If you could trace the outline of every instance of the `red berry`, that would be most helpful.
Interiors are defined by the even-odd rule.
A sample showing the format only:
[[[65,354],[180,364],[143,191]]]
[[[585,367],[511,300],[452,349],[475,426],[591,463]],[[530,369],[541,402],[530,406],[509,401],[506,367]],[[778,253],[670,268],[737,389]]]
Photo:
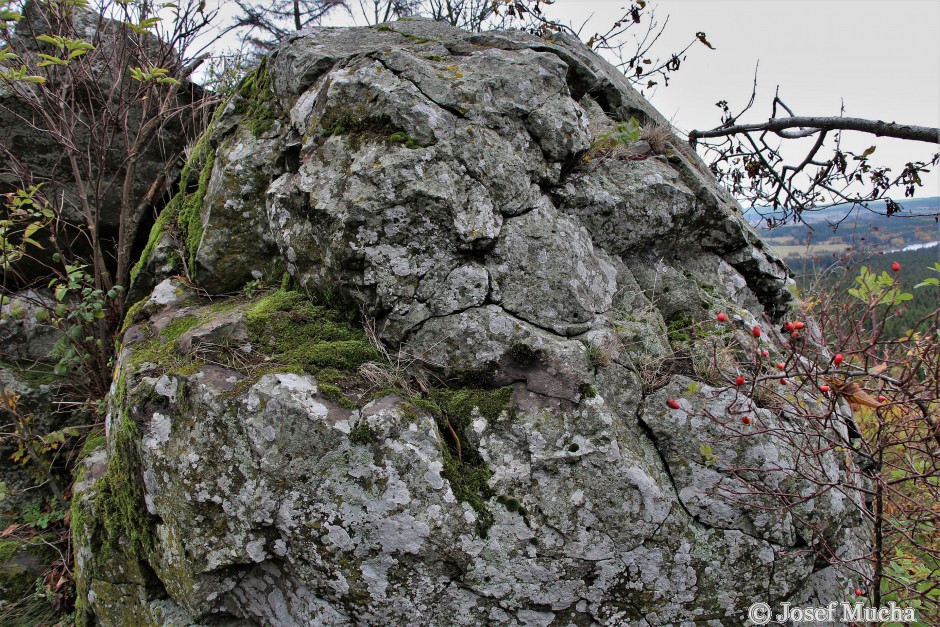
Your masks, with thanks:
[[[776,368],[779,370],[783,370],[785,369],[785,365],[783,362],[779,362],[776,364]]]
[[[742,423],[746,425],[750,424],[751,423],[751,419],[747,416],[743,416],[742,419]]]
[[[785,331],[789,332],[793,331],[795,327],[793,323],[791,322],[785,322],[784,327]]]
[[[799,331],[794,330],[791,334],[791,338],[793,339],[797,339],[801,337]]]
[[[839,366],[843,361],[844,359],[844,355],[840,353],[833,358],[833,363],[835,366]]]
[[[735,381],[736,385],[739,386],[743,386],[745,383],[745,378],[742,376],[738,376]]]
[[[667,406],[671,409],[676,410],[681,408],[680,403],[674,399],[668,399],[667,402]]]
[[[820,390],[825,393],[827,393],[830,391],[830,387],[827,385],[822,385],[821,387],[820,385]]]
[[[780,378],[780,384],[783,385],[787,385],[787,380],[786,378],[782,378],[781,380]]]
[[[755,338],[759,338],[761,335],[761,330],[759,326],[754,326],[752,330],[752,333]]]
[[[761,351],[761,355],[764,357],[768,357],[769,355],[769,351],[765,349]]]
[[[727,315],[724,313],[718,313],[716,317],[719,322],[725,322],[727,319]]]
[[[887,401],[888,401],[887,397],[883,396],[884,395],[879,395],[878,397],[878,401],[883,403]]]
[[[901,268],[901,267],[900,263],[896,262],[896,261],[892,263],[891,267],[892,271],[896,273],[900,272]]]
[[[863,591],[860,589],[856,589],[855,591],[855,595],[857,596],[861,596],[863,595]]]
[[[801,330],[805,327],[805,323],[801,321],[794,322],[794,326],[796,330]]]

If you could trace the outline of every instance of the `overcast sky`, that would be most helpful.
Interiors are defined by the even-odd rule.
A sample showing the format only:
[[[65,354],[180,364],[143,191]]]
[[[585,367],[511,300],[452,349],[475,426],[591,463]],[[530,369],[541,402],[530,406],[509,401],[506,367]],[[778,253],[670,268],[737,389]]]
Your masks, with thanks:
[[[672,76],[669,87],[658,87],[646,96],[680,131],[717,127],[721,113],[714,103],[726,99],[736,113],[750,98],[755,68],[759,61],[757,101],[741,122],[768,119],[774,91],[779,86],[781,97],[797,115],[837,115],[844,103],[845,115],[936,127],[940,126],[940,0],[650,0],[658,21],[670,20],[655,51],[664,56],[687,45],[702,30],[715,50],[696,43],[688,52],[680,70]],[[546,10],[549,16],[579,26],[583,24],[582,38],[607,29],[629,3],[622,0],[558,0]],[[896,174],[908,160],[928,161],[937,149],[936,145],[875,138],[846,132],[842,147],[859,152],[876,142],[878,147],[871,162],[890,166]],[[940,170],[926,176],[917,197],[940,196]],[[328,23],[350,24],[350,17],[338,11]],[[235,3],[221,2],[226,9]]]
[[[648,97],[666,118],[683,131],[716,127],[721,117],[715,102],[727,99],[736,113],[749,100],[756,66],[759,60],[757,98],[754,106],[740,121],[761,121],[768,118],[775,88],[779,85],[781,97],[798,115],[837,115],[844,102],[845,115],[936,127],[940,126],[940,0],[785,0],[658,0],[650,3],[659,21],[670,18],[659,48],[665,54],[681,48],[703,30],[715,51],[700,44],[694,45],[668,87],[658,87]],[[558,0],[550,10],[567,21],[581,22],[593,15],[582,33],[587,36],[616,20],[626,2],[615,0]],[[872,161],[891,165],[896,173],[910,159],[927,161],[939,148],[935,145],[880,139]],[[940,172],[932,171],[917,196],[940,196]],[[842,141],[861,152],[874,142],[872,137],[846,133]]]

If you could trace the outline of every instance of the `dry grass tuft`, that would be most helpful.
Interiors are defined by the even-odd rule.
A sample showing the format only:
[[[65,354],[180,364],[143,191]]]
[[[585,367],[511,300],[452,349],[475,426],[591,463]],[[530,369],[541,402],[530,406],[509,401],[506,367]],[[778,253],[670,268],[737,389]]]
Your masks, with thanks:
[[[676,136],[668,126],[660,125],[652,125],[641,129],[640,138],[648,143],[651,149],[654,154],[666,154],[677,140]]]

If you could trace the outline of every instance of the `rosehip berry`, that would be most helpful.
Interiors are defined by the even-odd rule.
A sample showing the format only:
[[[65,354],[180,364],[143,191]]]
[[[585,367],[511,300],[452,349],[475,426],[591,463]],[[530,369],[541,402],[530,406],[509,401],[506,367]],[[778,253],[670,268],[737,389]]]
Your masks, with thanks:
[[[793,323],[791,322],[785,322],[784,327],[785,331],[789,332],[793,331],[795,327]]]
[[[769,356],[769,351],[765,349],[761,351],[761,355],[766,358],[767,357]]]
[[[739,386],[743,386],[745,383],[745,378],[742,376],[738,376],[735,381],[736,385]]]
[[[794,322],[794,326],[796,330],[801,330],[805,328],[805,323],[801,321]]]
[[[820,390],[825,393],[827,393],[830,391],[830,387],[827,385],[822,385],[821,387],[820,385]]]
[[[892,263],[891,267],[892,271],[896,273],[900,272],[901,268],[901,267],[900,263],[896,262],[896,261]]]
[[[759,326],[754,326],[752,330],[752,333],[755,338],[760,338],[761,334],[761,330]]]
[[[863,595],[863,591],[860,589],[856,589],[855,591],[855,595],[857,596],[861,596]]]
[[[833,363],[835,366],[839,366],[843,361],[844,359],[844,355],[840,353],[833,358]]]
[[[680,406],[679,402],[674,399],[668,399],[667,402],[667,406],[671,409],[675,410],[680,409],[681,406]]]
[[[791,334],[791,339],[797,339],[801,337],[799,331],[794,330]]]
[[[887,401],[888,401],[887,397],[883,396],[884,395],[879,395],[878,397],[878,401],[883,403]]]
[[[779,362],[776,364],[776,368],[779,370],[783,370],[785,369],[785,365],[783,362]]]
[[[727,319],[727,315],[724,313],[718,313],[716,317],[719,322],[725,322]]]
[[[781,379],[780,380],[780,384],[783,385],[787,385],[787,379],[783,378]]]
[[[747,416],[743,416],[745,417],[742,417],[742,422],[743,424],[747,425],[751,423],[751,419]]]

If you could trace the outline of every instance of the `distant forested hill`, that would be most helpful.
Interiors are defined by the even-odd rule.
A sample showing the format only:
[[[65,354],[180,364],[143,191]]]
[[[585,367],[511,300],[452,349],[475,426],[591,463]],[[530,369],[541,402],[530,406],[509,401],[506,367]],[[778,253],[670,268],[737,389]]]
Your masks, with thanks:
[[[897,316],[887,321],[885,331],[891,337],[899,337],[907,333],[919,320],[935,312],[940,302],[940,290],[935,287],[914,288],[929,277],[940,279],[940,274],[935,269],[935,264],[940,263],[940,245],[922,249],[879,254],[870,250],[863,253],[827,255],[820,255],[811,258],[795,257],[787,260],[802,291],[809,293],[824,291],[837,294],[841,298],[852,298],[846,290],[853,286],[862,266],[867,266],[870,270],[879,274],[885,271],[894,276],[891,268],[892,262],[899,262],[902,270],[896,275],[902,290],[913,295],[913,299],[903,304]]]

